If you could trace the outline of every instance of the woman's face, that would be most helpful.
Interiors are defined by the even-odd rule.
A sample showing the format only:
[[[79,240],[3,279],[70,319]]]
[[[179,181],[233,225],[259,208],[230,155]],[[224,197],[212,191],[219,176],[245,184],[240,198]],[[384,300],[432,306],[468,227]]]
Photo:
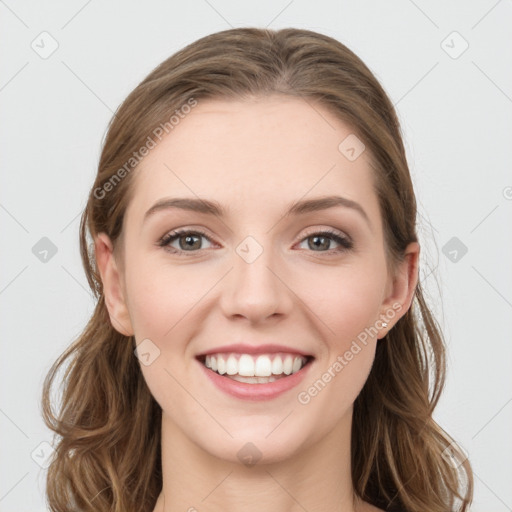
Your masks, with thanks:
[[[275,96],[251,102],[201,100],[144,159],[136,171],[133,196],[123,223],[123,262],[110,258],[108,238],[101,234],[97,241],[97,254],[112,322],[121,333],[135,336],[141,368],[150,390],[162,409],[167,426],[207,452],[222,459],[238,463],[253,449],[262,462],[282,460],[326,437],[333,429],[350,426],[352,405],[370,373],[378,338],[382,338],[408,309],[416,281],[417,244],[411,244],[412,258],[407,258],[394,280],[387,272],[381,215],[373,184],[368,152],[349,128],[322,106],[294,98]],[[274,375],[274,383],[242,383],[205,367],[205,353],[214,369],[245,374]],[[319,198],[342,197],[346,203],[320,209]],[[173,199],[188,199],[195,209],[164,206]],[[206,203],[215,203],[224,215],[207,213]],[[309,362],[299,371],[287,376],[301,365],[300,354]],[[306,206],[288,214],[292,205],[304,202]],[[168,240],[176,229],[186,233]]]

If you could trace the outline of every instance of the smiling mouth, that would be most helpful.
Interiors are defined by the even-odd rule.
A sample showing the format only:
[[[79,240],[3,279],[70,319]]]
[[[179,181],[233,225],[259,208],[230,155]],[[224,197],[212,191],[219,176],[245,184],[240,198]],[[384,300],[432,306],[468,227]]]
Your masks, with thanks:
[[[254,355],[239,353],[216,353],[196,358],[207,368],[217,374],[239,382],[254,384],[264,384],[288,377],[296,373],[313,360],[313,356],[304,356],[296,354],[286,353],[274,353]]]

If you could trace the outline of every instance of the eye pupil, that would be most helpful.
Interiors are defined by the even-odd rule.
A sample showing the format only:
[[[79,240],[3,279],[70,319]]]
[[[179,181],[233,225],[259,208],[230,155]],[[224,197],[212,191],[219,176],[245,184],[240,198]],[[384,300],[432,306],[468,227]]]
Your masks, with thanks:
[[[314,240],[313,244],[310,244],[310,248],[312,246],[316,248],[324,246],[323,247],[327,249],[328,249],[329,243],[329,238],[322,236],[313,236],[310,238]],[[320,243],[319,245],[317,242],[318,240],[322,240],[327,241],[326,243],[322,244]]]
[[[184,238],[187,241],[184,243],[189,244],[190,240],[194,239],[200,240],[200,237],[199,237],[195,235],[184,235],[186,236],[179,238],[182,239]],[[187,245],[186,247],[191,248],[199,248],[197,247],[192,247],[191,245]],[[199,244],[200,246],[200,243]]]

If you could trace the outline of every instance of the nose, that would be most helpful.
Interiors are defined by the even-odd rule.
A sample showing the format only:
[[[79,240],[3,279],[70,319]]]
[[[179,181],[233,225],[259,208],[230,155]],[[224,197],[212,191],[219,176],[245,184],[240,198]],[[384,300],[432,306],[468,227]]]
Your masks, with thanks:
[[[295,296],[286,280],[286,273],[279,270],[284,267],[278,264],[278,259],[272,251],[253,241],[246,244],[242,243],[233,254],[233,267],[224,280],[220,302],[224,314],[228,317],[243,317],[255,324],[276,316],[286,316],[291,310]]]

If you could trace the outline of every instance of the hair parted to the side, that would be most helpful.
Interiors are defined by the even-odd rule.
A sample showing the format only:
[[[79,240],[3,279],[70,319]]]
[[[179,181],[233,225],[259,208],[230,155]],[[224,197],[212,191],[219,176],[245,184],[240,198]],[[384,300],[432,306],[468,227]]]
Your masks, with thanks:
[[[98,300],[92,317],[79,337],[54,363],[45,379],[42,400],[44,420],[56,437],[55,456],[47,471],[47,501],[52,512],[152,512],[162,486],[160,443],[161,410],[146,385],[135,354],[135,338],[123,336],[113,328],[106,308],[101,279],[95,263],[94,246],[87,239],[106,232],[119,252],[124,213],[133,193],[134,152],[146,144],[149,136],[192,98],[197,102],[208,99],[249,99],[281,94],[323,105],[352,128],[371,154],[375,189],[379,201],[390,271],[402,260],[405,247],[416,239],[416,202],[396,112],[381,85],[363,62],[340,41],[312,31],[289,28],[280,30],[237,28],[208,35],[183,48],[155,68],[128,96],[113,116],[105,138],[96,178],[80,223],[80,251],[89,284]],[[356,493],[366,501],[386,510],[400,509],[415,512],[468,511],[473,495],[473,477],[470,463],[432,416],[445,382],[445,347],[441,330],[430,311],[418,281],[411,308],[377,345],[375,360],[366,384],[354,404],[351,450],[353,483]],[[55,411],[50,398],[52,386],[63,367],[62,397]]]

